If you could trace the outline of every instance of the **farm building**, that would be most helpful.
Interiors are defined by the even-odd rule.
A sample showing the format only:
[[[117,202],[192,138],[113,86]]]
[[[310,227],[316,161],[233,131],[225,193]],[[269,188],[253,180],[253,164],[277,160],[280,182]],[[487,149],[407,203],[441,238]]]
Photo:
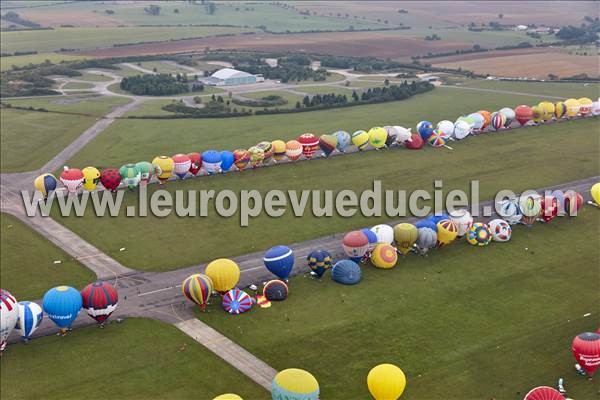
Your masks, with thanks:
[[[227,86],[251,84],[264,81],[263,75],[255,75],[242,71],[237,70],[230,68],[224,68],[217,71],[207,78],[202,78],[201,81],[207,85],[216,86]]]

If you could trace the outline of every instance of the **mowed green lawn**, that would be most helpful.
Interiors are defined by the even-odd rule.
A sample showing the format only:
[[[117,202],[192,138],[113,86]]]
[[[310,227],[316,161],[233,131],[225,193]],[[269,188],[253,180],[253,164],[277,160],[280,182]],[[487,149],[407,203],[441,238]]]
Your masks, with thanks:
[[[1,385],[3,399],[43,398],[48,399],[105,399],[107,394],[120,398],[153,399],[174,399],[187,398],[210,399],[222,393],[240,393],[247,399],[268,399],[267,392],[214,354],[171,325],[148,319],[138,319],[130,318],[119,324],[110,322],[104,329],[88,327],[75,330],[66,337],[50,336],[33,340],[26,344],[10,345],[2,356]],[[94,385],[99,390],[91,390],[90,384]]]
[[[516,92],[537,94],[541,96],[553,96],[565,98],[575,97],[573,98],[588,97],[595,101],[600,95],[600,84],[596,83],[563,83],[541,82],[519,82],[499,81],[477,80],[469,80],[461,84],[462,86],[498,90],[512,91]]]
[[[45,62],[46,59],[54,63],[59,63],[63,61],[83,60],[89,57],[76,55],[55,53],[39,53],[28,55],[19,56],[1,57],[0,60],[0,70],[3,71],[10,69],[14,66],[21,67],[30,64],[39,64]]]
[[[593,133],[599,122],[594,119],[567,122],[475,137],[453,145],[455,150],[427,148],[421,151],[401,149],[361,153],[284,165],[217,176],[192,179],[182,182],[169,182],[164,186],[150,185],[148,195],[162,187],[172,192],[176,190],[231,190],[235,191],[256,189],[263,194],[272,189],[286,190],[327,189],[335,193],[348,188],[356,193],[372,187],[372,180],[380,179],[384,189],[404,189],[410,192],[417,189],[433,190],[433,180],[442,179],[445,190],[460,189],[468,191],[470,180],[480,180],[480,199],[491,199],[499,189],[523,190],[539,188],[591,176],[598,175],[599,137]],[[114,254],[118,260],[131,268],[154,271],[175,269],[222,257],[229,257],[266,249],[276,244],[293,243],[386,221],[391,217],[367,218],[358,214],[351,218],[334,217],[317,219],[310,214],[310,201],[303,218],[295,218],[289,203],[286,213],[280,219],[263,215],[251,220],[248,227],[241,228],[239,213],[229,218],[221,218],[216,214],[213,201],[209,202],[208,217],[177,217],[174,212],[168,217],[97,218],[89,206],[84,217],[60,217],[58,207],[53,208],[53,217],[102,250],[114,253],[116,249],[127,246],[127,251]],[[127,205],[138,206],[138,193],[126,193],[121,209],[123,215]],[[121,163],[95,164],[100,167],[119,166]],[[202,150],[194,147],[166,152]],[[97,154],[108,154],[96,147]],[[86,162],[69,164],[85,166]],[[565,167],[565,162],[578,167]],[[148,233],[140,240],[140,232]]]
[[[0,260],[1,264],[0,277],[2,287],[10,292],[19,300],[33,300],[42,298],[45,292],[54,286],[65,285],[82,288],[89,283],[95,281],[95,274],[38,234],[14,216],[2,213],[0,214],[1,244]],[[54,265],[54,261],[62,262]]]
[[[322,399],[369,399],[366,377],[370,369],[380,363],[392,363],[402,367],[407,377],[407,387],[403,399],[520,399],[532,388],[540,385],[555,386],[560,377],[564,378],[569,397],[575,399],[592,399],[597,395],[598,384],[576,375],[570,345],[573,337],[584,331],[594,331],[598,328],[600,276],[597,266],[600,258],[596,240],[600,210],[585,205],[577,218],[560,218],[549,224],[536,223],[532,228],[515,227],[510,243],[493,243],[485,248],[473,247],[463,240],[442,249],[432,249],[426,259],[411,253],[390,270],[378,270],[368,264],[363,266],[363,279],[357,286],[343,286],[332,281],[327,273],[321,281],[299,276],[289,280],[290,295],[286,301],[275,303],[268,309],[256,308],[235,318],[224,314],[216,300],[208,313],[197,313],[198,317],[279,370],[292,367],[304,368],[314,374],[320,385]]]

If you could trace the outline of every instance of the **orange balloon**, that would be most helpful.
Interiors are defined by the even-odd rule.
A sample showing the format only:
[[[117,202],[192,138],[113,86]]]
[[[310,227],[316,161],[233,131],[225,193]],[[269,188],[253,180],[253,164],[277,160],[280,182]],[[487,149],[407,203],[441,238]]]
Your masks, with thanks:
[[[480,111],[476,112],[482,115],[484,119],[484,122],[481,128],[481,130],[483,130],[490,124],[491,120],[491,113],[488,111],[484,110],[480,110]]]

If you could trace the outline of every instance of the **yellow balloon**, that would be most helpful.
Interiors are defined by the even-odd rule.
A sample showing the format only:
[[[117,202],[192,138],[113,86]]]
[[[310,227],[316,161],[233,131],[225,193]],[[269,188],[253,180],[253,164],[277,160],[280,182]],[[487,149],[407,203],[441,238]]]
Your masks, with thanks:
[[[351,136],[352,143],[360,150],[362,150],[366,148],[369,143],[369,135],[366,131],[362,130],[361,130],[354,132]]]
[[[152,164],[156,170],[156,174],[157,178],[161,181],[165,181],[171,177],[173,172],[174,166],[174,162],[172,158],[167,156],[159,156],[153,159]]]
[[[284,141],[280,140],[276,140],[271,143],[272,144],[273,158],[277,161],[281,160],[285,157],[286,149],[286,144]]]
[[[565,116],[566,112],[566,106],[564,102],[556,102],[555,105],[555,109],[554,113],[556,118],[559,119],[560,119]]]
[[[368,133],[369,137],[369,142],[373,148],[378,149],[384,147],[387,139],[387,132],[384,128],[380,127],[375,127],[370,129]]]
[[[551,120],[553,116],[555,111],[555,107],[553,103],[547,101],[543,101],[538,104],[538,107],[540,111],[541,115],[541,119],[545,121],[550,120]]]
[[[277,374],[273,380],[271,390],[273,399],[293,399],[314,400],[318,399],[319,391],[319,384],[315,377],[310,373],[301,369],[291,368],[282,371]]]
[[[539,106],[540,105],[536,105],[531,107],[533,114],[532,119],[535,123],[539,123],[542,119],[542,111]]]
[[[100,179],[100,171],[94,167],[88,166],[82,170],[84,177],[83,184],[83,188],[89,191],[95,190],[98,183]]]
[[[418,230],[416,226],[412,224],[408,223],[402,223],[394,226],[394,237],[396,242],[398,246],[398,250],[404,255],[409,253],[418,236]]]
[[[56,186],[57,181],[55,177],[51,174],[46,173],[37,177],[34,181],[34,186],[36,190],[42,193],[44,197],[48,196],[48,190],[54,190]],[[46,183],[49,183],[49,187],[46,186]],[[52,182],[54,183],[52,187]]]
[[[453,221],[449,219],[445,219],[437,223],[437,246],[440,247],[447,245],[454,241],[458,235],[458,227]]]
[[[233,288],[238,282],[240,275],[240,271],[238,266],[233,260],[222,258],[213,261],[206,266],[205,274],[213,281],[213,287],[217,292],[224,293]]]
[[[600,182],[595,184],[591,187],[591,194],[596,204],[600,206]]]
[[[371,369],[367,377],[367,383],[369,391],[375,400],[396,400],[401,396],[406,386],[406,377],[402,370],[397,366],[390,364],[381,364]]]
[[[229,393],[227,394],[223,394],[216,397],[212,400],[243,400],[243,398],[236,394],[233,394]]]
[[[381,243],[376,245],[371,255],[371,261],[374,266],[378,268],[387,269],[393,268],[396,264],[398,258],[397,253],[395,248],[389,244],[385,243]]]
[[[578,115],[580,107],[579,102],[578,100],[572,98],[568,99],[564,102],[564,103],[566,107],[566,113],[567,117],[573,117]]]
[[[591,112],[592,108],[592,103],[593,103],[591,99],[584,97],[578,99],[579,107],[579,113],[583,116],[587,115]]]

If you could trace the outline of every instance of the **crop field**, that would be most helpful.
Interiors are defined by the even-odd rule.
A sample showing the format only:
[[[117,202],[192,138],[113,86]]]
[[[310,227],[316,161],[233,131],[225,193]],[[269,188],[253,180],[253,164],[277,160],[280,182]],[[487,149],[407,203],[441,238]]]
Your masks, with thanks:
[[[120,323],[112,322],[103,329],[92,327],[76,329],[66,337],[49,336],[33,340],[26,345],[11,345],[2,357],[1,384],[3,398],[10,399],[33,398],[56,399],[74,398],[102,399],[111,393],[123,398],[163,399],[168,397],[175,398],[191,398],[200,394],[201,398],[212,398],[222,393],[233,392],[245,393],[247,399],[267,399],[268,393],[214,354],[174,327],[155,320],[130,318]],[[80,382],[96,382],[106,390],[90,390],[89,385],[72,383],[75,375]]]
[[[529,389],[538,385],[555,386],[560,377],[564,378],[569,397],[576,399],[593,399],[597,393],[598,385],[575,374],[570,347],[571,339],[580,332],[596,330],[600,308],[597,300],[600,278],[599,268],[584,268],[574,275],[573,266],[596,264],[599,255],[597,245],[589,239],[600,222],[600,212],[592,206],[584,206],[577,218],[558,218],[549,224],[536,223],[532,228],[515,227],[509,243],[495,243],[483,248],[473,247],[463,240],[441,249],[431,250],[425,259],[412,253],[400,259],[393,270],[380,270],[367,264],[362,267],[363,280],[356,286],[343,286],[332,281],[327,272],[321,281],[301,276],[290,278],[290,296],[283,302],[274,302],[269,309],[256,308],[235,318],[229,318],[222,312],[218,299],[213,302],[209,313],[196,313],[198,317],[279,370],[293,366],[311,371],[319,381],[322,398],[368,399],[366,377],[370,369],[380,361],[399,365],[407,376],[407,387],[403,397],[414,399],[522,399]]]
[[[58,63],[62,61],[66,61],[81,60],[89,57],[78,55],[59,53],[39,53],[35,54],[18,56],[2,57],[0,59],[1,71],[11,69],[13,65],[17,67],[21,67],[30,64],[39,64],[48,60],[53,63]]]

